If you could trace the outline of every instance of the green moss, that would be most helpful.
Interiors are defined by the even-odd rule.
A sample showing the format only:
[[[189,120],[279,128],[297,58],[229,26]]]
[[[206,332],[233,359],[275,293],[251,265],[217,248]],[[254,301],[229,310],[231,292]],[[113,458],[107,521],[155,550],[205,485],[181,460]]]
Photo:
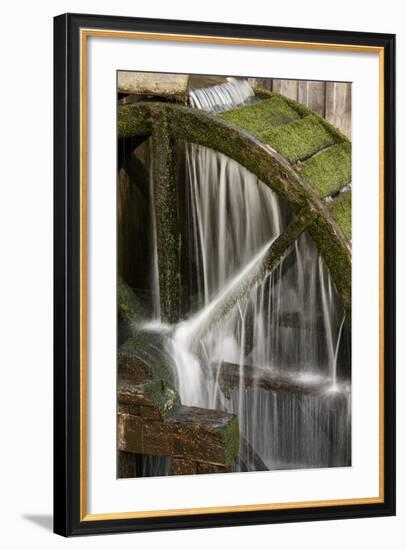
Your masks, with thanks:
[[[127,113],[131,118],[132,114],[138,118],[156,120],[164,113],[168,121],[168,129],[172,138],[198,144],[219,151],[238,162],[286,200],[296,212],[304,207],[314,206],[318,212],[317,219],[312,225],[311,233],[328,265],[341,295],[348,308],[351,302],[351,256],[347,244],[342,236],[337,236],[330,216],[325,211],[315,193],[301,182],[294,169],[279,155],[288,157],[292,163],[307,158],[325,147],[348,140],[330,130],[320,117],[314,114],[306,116],[302,119],[283,126],[273,128],[269,131],[270,145],[278,151],[278,155],[265,149],[246,133],[219,116],[179,105],[138,103],[133,113]]]
[[[222,118],[243,128],[258,138],[261,133],[271,127],[282,125],[300,119],[300,116],[280,97],[275,97],[250,105],[244,106],[240,108],[222,113]]]
[[[132,370],[141,368],[148,373],[149,377],[153,380],[158,380],[170,385],[173,381],[173,377],[174,367],[172,358],[166,348],[167,343],[164,337],[158,333],[148,332],[139,332],[121,345],[118,351],[119,366]]]
[[[150,401],[152,406],[158,409],[161,415],[164,416],[175,409],[180,405],[180,398],[178,393],[174,387],[161,380],[154,380],[143,385],[143,393],[146,399]]]
[[[155,379],[141,382],[119,377],[117,387],[119,400],[129,403],[136,406],[151,407],[157,412],[159,417],[163,418],[170,413],[173,413],[180,405],[180,398],[178,393],[173,386],[161,380]]]
[[[326,264],[332,277],[337,289],[341,296],[346,311],[350,316],[351,308],[351,253],[343,238],[336,232],[332,232],[331,223],[329,219],[329,213],[326,212],[322,215],[318,215],[309,228],[309,232]]]
[[[226,466],[230,465],[234,463],[238,457],[240,450],[240,434],[237,416],[230,421],[225,430],[225,441],[224,439],[225,447],[225,464]]]
[[[138,103],[130,105],[122,105],[118,106],[117,117],[117,136],[120,138],[137,136],[150,135],[152,131],[152,122],[149,114],[149,110],[138,108]]]
[[[335,143],[333,137],[319,122],[313,115],[309,115],[304,118],[286,125],[267,130],[261,133],[260,138],[263,142],[268,144],[276,150],[280,154],[292,163],[305,159],[322,149]]]
[[[296,167],[298,172],[310,185],[315,190],[319,196],[324,197],[338,190],[351,181],[351,144],[346,142],[334,146],[320,153],[315,155]]]
[[[289,106],[296,111],[299,115],[303,117],[311,115],[333,136],[336,143],[347,142],[351,141],[338,129],[334,126],[326,119],[319,114],[313,111],[304,105],[290,98],[281,95]],[[279,93],[274,95],[280,95]]]
[[[133,290],[126,284],[121,276],[118,276],[117,281],[117,306],[119,315],[125,322],[131,326],[141,321],[147,317],[146,309]]]
[[[335,219],[342,229],[344,234],[348,240],[351,240],[352,234],[351,211],[351,191],[347,191],[339,195],[332,203],[330,211],[333,218]]]
[[[265,88],[254,86],[253,89],[256,97],[260,99],[267,99],[275,97],[280,95]]]
[[[154,131],[152,135],[153,161],[152,165],[154,185],[154,201],[157,231],[157,248],[159,271],[159,282],[161,315],[163,322],[176,323],[179,319],[179,283],[178,279],[179,265],[179,245],[177,211],[177,194],[175,172],[175,142],[170,136],[167,117],[163,114],[154,126]]]
[[[308,199],[308,194],[287,163],[277,155],[265,149],[246,133],[218,116],[194,109],[173,106],[168,111],[167,115],[170,120],[169,127],[174,138],[198,144],[212,149],[222,153],[238,162],[276,192],[288,200],[292,206],[300,208]]]

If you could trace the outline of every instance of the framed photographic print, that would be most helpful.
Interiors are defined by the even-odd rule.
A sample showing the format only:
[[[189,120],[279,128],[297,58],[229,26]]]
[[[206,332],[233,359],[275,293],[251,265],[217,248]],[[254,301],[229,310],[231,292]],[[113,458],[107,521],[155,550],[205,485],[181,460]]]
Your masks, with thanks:
[[[395,511],[395,43],[394,35],[67,14],[54,18],[55,102],[55,185],[54,508],[55,532],[64,536],[132,531],[222,526],[394,515]]]

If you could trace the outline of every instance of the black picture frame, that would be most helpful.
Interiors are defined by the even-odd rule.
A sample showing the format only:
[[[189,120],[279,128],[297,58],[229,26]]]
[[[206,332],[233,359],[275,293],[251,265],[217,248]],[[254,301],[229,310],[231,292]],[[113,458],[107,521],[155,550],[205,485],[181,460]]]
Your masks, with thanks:
[[[213,23],[75,14],[64,14],[54,18],[54,532],[64,536],[174,529],[184,529],[367,517],[389,516],[395,514],[395,36],[390,34],[366,33]],[[81,391],[80,362],[80,103],[80,28],[178,34],[287,41],[322,44],[349,44],[382,48],[384,59],[384,147],[383,151],[384,175],[384,335],[384,408],[383,412],[384,442],[384,492],[382,502],[333,506],[221,513],[128,519],[102,519],[98,521],[89,521],[81,517],[80,505],[81,445],[80,399]]]

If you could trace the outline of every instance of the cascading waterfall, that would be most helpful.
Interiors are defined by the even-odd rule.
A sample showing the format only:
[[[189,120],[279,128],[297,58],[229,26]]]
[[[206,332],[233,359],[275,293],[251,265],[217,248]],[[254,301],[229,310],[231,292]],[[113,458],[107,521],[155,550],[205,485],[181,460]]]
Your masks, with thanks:
[[[338,374],[338,362],[345,319],[339,298],[325,265],[310,237],[305,232],[293,245],[275,270],[250,286],[250,281],[272,242],[282,233],[292,218],[289,206],[261,181],[233,160],[219,153],[197,145],[186,145],[186,206],[183,221],[185,244],[184,251],[190,316],[174,327],[169,346],[176,363],[175,377],[182,401],[186,405],[223,409],[238,414],[241,433],[250,450],[236,467],[241,470],[259,469],[253,464],[259,458],[268,469],[304,467],[341,466],[350,465],[350,383]],[[245,80],[230,79],[224,84],[191,91],[190,102],[193,107],[216,112],[254,101],[254,92]],[[246,373],[249,368],[303,386],[303,391],[277,391],[265,389],[256,383],[246,384]],[[224,392],[221,382],[224,364],[232,365],[238,375],[238,383]]]
[[[190,103],[192,107],[212,112],[218,112],[233,108],[237,106],[255,101],[255,95],[253,90],[246,80],[239,80],[229,77],[225,83],[195,90],[191,90],[190,95]]]

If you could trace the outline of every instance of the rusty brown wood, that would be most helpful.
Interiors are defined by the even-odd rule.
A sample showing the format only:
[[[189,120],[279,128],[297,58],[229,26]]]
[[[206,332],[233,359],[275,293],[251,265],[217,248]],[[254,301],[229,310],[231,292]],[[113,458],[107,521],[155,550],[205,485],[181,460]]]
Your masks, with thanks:
[[[180,406],[175,412],[161,421],[154,421],[130,414],[118,413],[118,447],[120,451],[158,456],[168,456],[196,462],[203,462],[226,467],[232,464],[239,454],[239,438],[237,418],[233,415],[222,411],[192,407]]]

